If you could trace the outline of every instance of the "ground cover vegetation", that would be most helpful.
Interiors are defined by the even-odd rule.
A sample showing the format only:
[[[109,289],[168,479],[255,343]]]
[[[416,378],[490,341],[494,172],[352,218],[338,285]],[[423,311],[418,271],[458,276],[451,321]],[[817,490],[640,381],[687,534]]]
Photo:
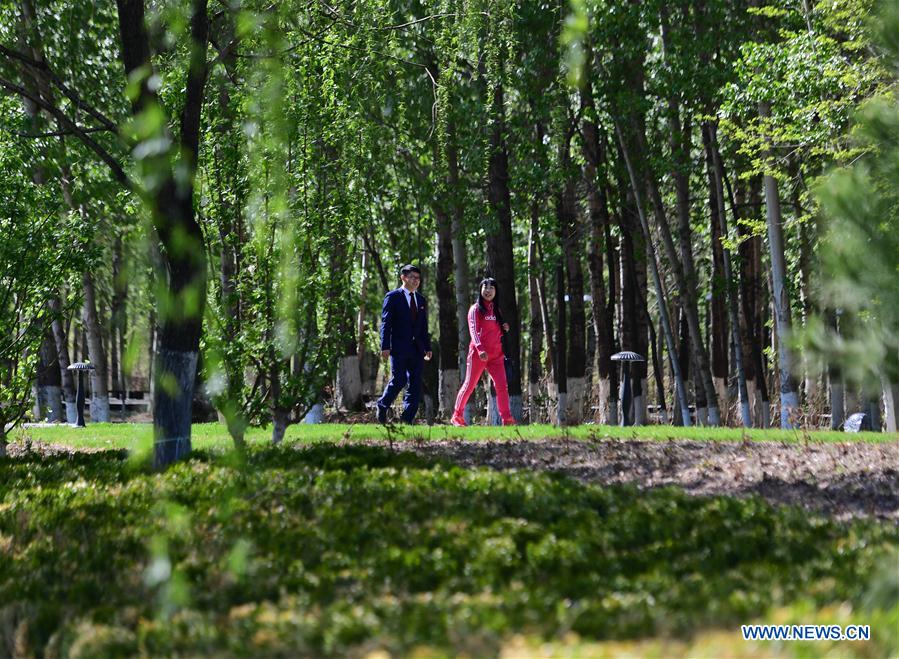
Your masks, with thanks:
[[[671,488],[644,492],[625,486],[602,488],[544,472],[466,469],[379,447],[323,445],[300,450],[251,447],[245,455],[205,450],[161,474],[149,470],[147,461],[130,462],[120,450],[45,456],[38,453],[5,460],[0,475],[0,536],[5,558],[0,565],[0,622],[6,654],[87,657],[133,655],[163,656],[184,655],[255,656],[338,655],[382,649],[405,654],[426,646],[434,653],[494,654],[516,633],[535,638],[560,638],[570,632],[587,641],[663,637],[686,643],[693,634],[768,618],[806,615],[873,625],[872,642],[853,646],[857,656],[887,656],[896,649],[896,527],[865,520],[843,525],[792,507],[773,507],[758,498],[691,497]]]

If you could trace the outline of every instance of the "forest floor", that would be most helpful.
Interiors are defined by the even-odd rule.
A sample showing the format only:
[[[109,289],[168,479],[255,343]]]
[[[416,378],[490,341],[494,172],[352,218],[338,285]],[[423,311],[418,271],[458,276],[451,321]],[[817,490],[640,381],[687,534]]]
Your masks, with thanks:
[[[337,432],[339,426],[293,426],[298,435],[287,439],[299,448],[321,441],[390,447],[470,468],[485,467],[500,470],[535,470],[560,473],[585,482],[601,485],[631,483],[641,488],[678,487],[693,495],[760,496],[774,504],[797,505],[842,521],[862,517],[899,522],[899,441],[888,435],[873,441],[822,441],[806,440],[783,441],[679,439],[660,436],[653,439],[601,436],[540,438],[502,433],[502,439],[493,441],[488,428],[452,429],[454,433],[462,432],[465,438],[435,432],[426,438],[414,432],[391,441],[374,426],[353,426],[351,431]],[[69,429],[30,429],[28,438],[22,437],[8,446],[8,454],[14,458],[28,451],[49,454],[135,447],[122,436],[127,424],[97,424],[90,427],[100,434],[83,445]],[[227,436],[215,431],[216,424],[195,427],[195,447],[228,447]],[[130,427],[149,443],[149,428],[138,423]],[[262,432],[250,439],[253,445],[266,443]],[[103,439],[107,434],[116,435],[115,441]]]
[[[688,440],[648,440],[626,439],[475,442],[458,440],[394,443],[395,448],[413,451],[420,455],[447,460],[468,468],[525,469],[558,472],[594,484],[632,483],[642,488],[677,486],[694,495],[761,496],[771,503],[797,505],[841,520],[862,517],[899,521],[899,443],[790,444],[770,442],[719,442]]]

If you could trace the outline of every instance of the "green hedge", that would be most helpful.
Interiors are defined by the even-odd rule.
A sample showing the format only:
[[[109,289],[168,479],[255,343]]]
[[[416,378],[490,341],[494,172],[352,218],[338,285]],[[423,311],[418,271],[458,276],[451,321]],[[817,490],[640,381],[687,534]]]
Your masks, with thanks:
[[[899,543],[897,527],[863,521],[846,527],[791,508],[774,508],[759,499],[693,498],[673,489],[642,492],[630,487],[602,488],[543,473],[467,470],[377,448],[320,446],[307,449],[253,450],[245,466],[202,452],[162,474],[152,474],[111,452],[68,457],[8,459],[0,462],[0,601],[1,654],[34,651],[50,656],[195,655],[284,656],[332,654],[379,647],[402,653],[421,645],[482,655],[494,652],[503,638],[518,631],[552,637],[571,631],[590,639],[686,636],[709,625],[736,629],[774,607],[802,599],[819,604],[864,601],[884,548]]]

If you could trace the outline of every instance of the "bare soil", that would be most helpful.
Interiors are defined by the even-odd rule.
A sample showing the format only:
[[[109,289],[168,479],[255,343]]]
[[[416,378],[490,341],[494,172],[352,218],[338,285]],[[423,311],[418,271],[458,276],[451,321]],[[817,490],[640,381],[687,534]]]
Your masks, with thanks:
[[[413,451],[420,455],[445,459],[466,467],[487,467],[495,469],[527,469],[559,472],[586,482],[598,484],[631,483],[643,488],[677,486],[694,495],[760,496],[772,503],[797,505],[839,520],[866,517],[899,522],[899,442],[877,444],[863,443],[832,443],[786,444],[774,442],[725,442],[678,440],[560,440],[477,442],[454,440],[419,443],[402,442],[393,444],[395,449]]]

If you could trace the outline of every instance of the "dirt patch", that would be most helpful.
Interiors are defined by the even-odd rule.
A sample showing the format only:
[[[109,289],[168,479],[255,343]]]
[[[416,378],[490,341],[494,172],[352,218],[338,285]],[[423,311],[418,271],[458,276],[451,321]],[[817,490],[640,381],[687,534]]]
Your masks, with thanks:
[[[393,443],[394,449],[414,452],[425,457],[445,459],[466,467],[486,467],[496,469],[528,469],[563,473],[585,482],[600,484],[631,483],[643,488],[677,486],[694,495],[761,496],[772,503],[795,505],[841,520],[866,517],[899,522],[899,442],[879,443],[834,443],[787,444],[772,442],[724,442],[681,440],[654,441],[626,439],[558,440],[483,442],[455,440]],[[105,451],[109,449],[75,447],[39,442],[16,443],[7,445],[8,456],[15,458],[38,454],[46,457]],[[367,445],[388,446],[384,441],[366,441]]]
[[[719,495],[742,496],[757,494],[772,503],[796,505],[842,520],[860,517],[870,517],[899,522],[899,442],[878,444],[856,443],[794,445],[771,442],[724,442],[677,440],[660,441],[603,439],[590,441],[564,440],[481,442],[452,440],[413,444],[404,442],[394,444],[395,449],[415,451],[419,455],[446,459],[466,467],[484,466],[496,469],[532,469],[564,473],[585,482],[601,484],[632,483],[644,488],[677,486],[694,495]]]
[[[110,452],[110,448],[75,447],[38,441],[28,440],[24,442],[12,442],[7,445],[7,457],[14,458],[33,457],[37,456],[44,457],[71,456],[76,454],[87,453]],[[120,450],[122,457],[128,454],[125,450]]]

